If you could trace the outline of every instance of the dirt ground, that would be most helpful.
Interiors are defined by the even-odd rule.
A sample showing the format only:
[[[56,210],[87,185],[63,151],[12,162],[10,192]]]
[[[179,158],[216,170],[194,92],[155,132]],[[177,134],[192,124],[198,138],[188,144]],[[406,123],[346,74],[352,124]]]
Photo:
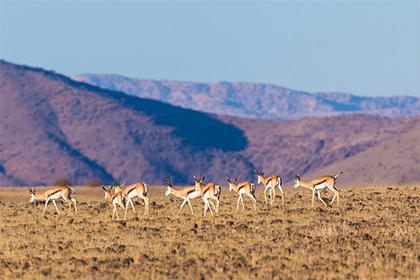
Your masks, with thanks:
[[[259,189],[257,211],[252,210],[250,200],[245,197],[246,211],[235,213],[236,195],[223,188],[220,214],[213,216],[202,217],[202,200],[193,201],[195,216],[191,215],[187,206],[181,215],[176,214],[181,200],[165,198],[163,187],[153,187],[150,193],[151,207],[149,216],[143,216],[143,205],[136,203],[139,215],[130,209],[127,221],[111,221],[111,207],[103,201],[103,191],[99,188],[77,188],[75,197],[79,202],[79,214],[67,214],[67,205],[59,204],[62,214],[57,215],[52,204],[48,207],[47,218],[41,215],[43,205],[32,205],[28,204],[29,192],[23,188],[0,188],[0,279],[42,278],[87,279],[99,278],[114,279],[323,279],[420,279],[420,186],[386,187],[345,188],[340,190],[340,207],[325,207],[317,200],[314,208],[310,208],[311,192],[303,189],[289,189],[285,191],[285,206],[281,205],[279,198],[274,206],[264,205],[261,189]],[[324,192],[323,197],[332,198],[331,194]],[[120,218],[124,215],[120,209]]]

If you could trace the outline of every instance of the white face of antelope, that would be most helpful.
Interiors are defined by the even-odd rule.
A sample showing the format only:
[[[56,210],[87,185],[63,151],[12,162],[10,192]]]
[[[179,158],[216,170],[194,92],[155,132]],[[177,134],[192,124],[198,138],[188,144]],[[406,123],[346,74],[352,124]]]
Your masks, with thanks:
[[[111,196],[111,192],[110,194],[111,189],[106,189],[103,185],[102,189],[104,190],[104,196],[105,200],[109,199]]]
[[[36,194],[32,193],[31,192],[29,202],[32,203],[36,202],[35,201],[35,195]]]
[[[171,190],[169,186],[167,186],[167,191],[166,189],[165,196],[167,197],[171,194]]]
[[[36,202],[35,201],[35,192],[33,188],[29,187],[28,187],[30,194],[29,202],[32,203]]]
[[[230,193],[232,190],[234,190],[233,185],[233,183],[228,180],[229,188]]]
[[[196,178],[194,175],[193,179],[194,179],[196,189],[200,189],[199,188],[204,180],[204,177],[200,178]]]
[[[262,170],[258,171],[258,170],[255,171],[257,175],[257,180],[258,182],[256,183],[261,184],[263,182],[263,178],[264,174]]]
[[[298,188],[300,185],[300,178],[297,176],[296,175],[294,182],[294,188]]]

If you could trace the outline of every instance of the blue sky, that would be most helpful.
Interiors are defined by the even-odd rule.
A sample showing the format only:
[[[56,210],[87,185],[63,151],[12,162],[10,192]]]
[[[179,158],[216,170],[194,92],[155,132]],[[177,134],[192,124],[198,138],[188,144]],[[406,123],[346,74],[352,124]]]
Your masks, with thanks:
[[[0,57],[12,62],[42,67],[69,75],[91,72],[116,73],[133,77],[190,81],[245,81],[273,83],[295,89],[311,91],[336,91],[349,92],[360,95],[420,95],[420,1],[277,1],[265,2],[221,1],[169,2],[155,1],[14,1],[0,0]]]

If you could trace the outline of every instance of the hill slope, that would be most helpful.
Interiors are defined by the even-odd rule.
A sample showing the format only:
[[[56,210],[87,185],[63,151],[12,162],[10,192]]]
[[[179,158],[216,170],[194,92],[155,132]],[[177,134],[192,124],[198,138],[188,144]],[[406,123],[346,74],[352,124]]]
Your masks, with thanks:
[[[404,133],[398,134],[363,152],[357,154],[352,157],[343,160],[327,166],[307,176],[310,177],[322,174],[331,174],[339,170],[346,170],[346,173],[352,174],[350,183],[360,185],[368,183],[373,184],[395,184],[397,185],[409,182],[420,182],[420,123],[416,123],[415,127]]]
[[[406,117],[420,114],[420,99],[415,97],[362,97],[349,94],[337,93],[320,93],[314,94],[290,89],[269,84],[238,82],[200,83],[167,81],[146,80],[131,78],[110,74],[87,74],[74,77],[74,79],[107,89],[122,91],[139,97],[150,98],[186,108],[212,113],[251,118],[276,119],[286,119],[306,117],[318,117],[329,116],[346,113],[363,113],[391,117]]]
[[[352,114],[331,117],[282,121],[259,120],[213,115],[180,108],[160,102],[128,95],[121,92],[106,90],[75,81],[53,72],[0,61],[0,185],[9,185],[31,183],[50,183],[58,177],[69,177],[76,183],[82,183],[88,179],[97,178],[107,183],[119,179],[129,182],[137,180],[160,184],[165,177],[172,177],[176,184],[190,184],[192,175],[205,175],[208,180],[215,180],[223,185],[225,176],[254,180],[254,168],[264,168],[267,173],[277,173],[289,181],[295,173],[311,174],[327,166],[334,174],[339,166],[345,168],[345,174],[340,181],[344,183],[352,183],[354,176],[360,176],[359,170],[339,165],[353,159],[352,164],[358,165],[357,156],[370,153],[386,145],[391,150],[415,151],[419,129],[420,117],[397,119]],[[387,170],[370,172],[368,164],[361,180],[408,182],[419,180],[418,174],[411,171],[420,168],[418,159],[407,152],[394,159],[394,165],[407,167],[392,173]],[[371,157],[371,166],[378,165],[383,159],[376,157]],[[394,139],[401,137],[400,143]]]
[[[250,163],[236,152],[246,147],[247,141],[240,130],[233,126],[222,122],[207,114],[179,108],[156,101],[137,98],[117,92],[111,92],[73,81],[56,73],[0,62],[1,111],[0,126],[1,139],[0,144],[1,184],[11,184],[44,182],[49,183],[57,177],[71,177],[75,183],[81,183],[90,178],[97,178],[109,182],[121,177],[129,181],[143,179],[160,184],[166,176],[172,176],[176,181],[187,182],[192,174],[212,173],[218,174],[225,170],[248,169]],[[225,135],[226,139],[216,136]]]
[[[420,118],[402,119],[394,119],[363,115],[343,115],[333,117],[280,121],[249,120],[225,117],[225,120],[244,130],[249,143],[248,148],[244,152],[256,167],[265,168],[267,172],[280,174],[288,180],[292,179],[295,174],[309,174],[307,178],[322,174],[335,174],[343,169],[346,173],[340,177],[340,182],[346,185],[352,185],[372,183],[404,183],[420,181],[420,173],[414,170],[420,170],[420,163],[418,153],[418,139],[420,139]],[[323,168],[328,166],[328,170]]]

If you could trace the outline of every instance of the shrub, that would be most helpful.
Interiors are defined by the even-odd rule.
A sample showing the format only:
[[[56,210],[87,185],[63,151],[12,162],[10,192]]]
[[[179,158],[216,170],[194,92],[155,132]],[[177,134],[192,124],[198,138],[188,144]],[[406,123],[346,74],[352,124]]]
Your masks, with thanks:
[[[101,180],[97,179],[89,179],[85,181],[84,185],[88,187],[98,187],[102,185],[102,184]]]
[[[63,178],[58,178],[53,181],[53,185],[58,186],[68,186],[72,185],[72,181],[68,178],[67,178],[61,177]]]

